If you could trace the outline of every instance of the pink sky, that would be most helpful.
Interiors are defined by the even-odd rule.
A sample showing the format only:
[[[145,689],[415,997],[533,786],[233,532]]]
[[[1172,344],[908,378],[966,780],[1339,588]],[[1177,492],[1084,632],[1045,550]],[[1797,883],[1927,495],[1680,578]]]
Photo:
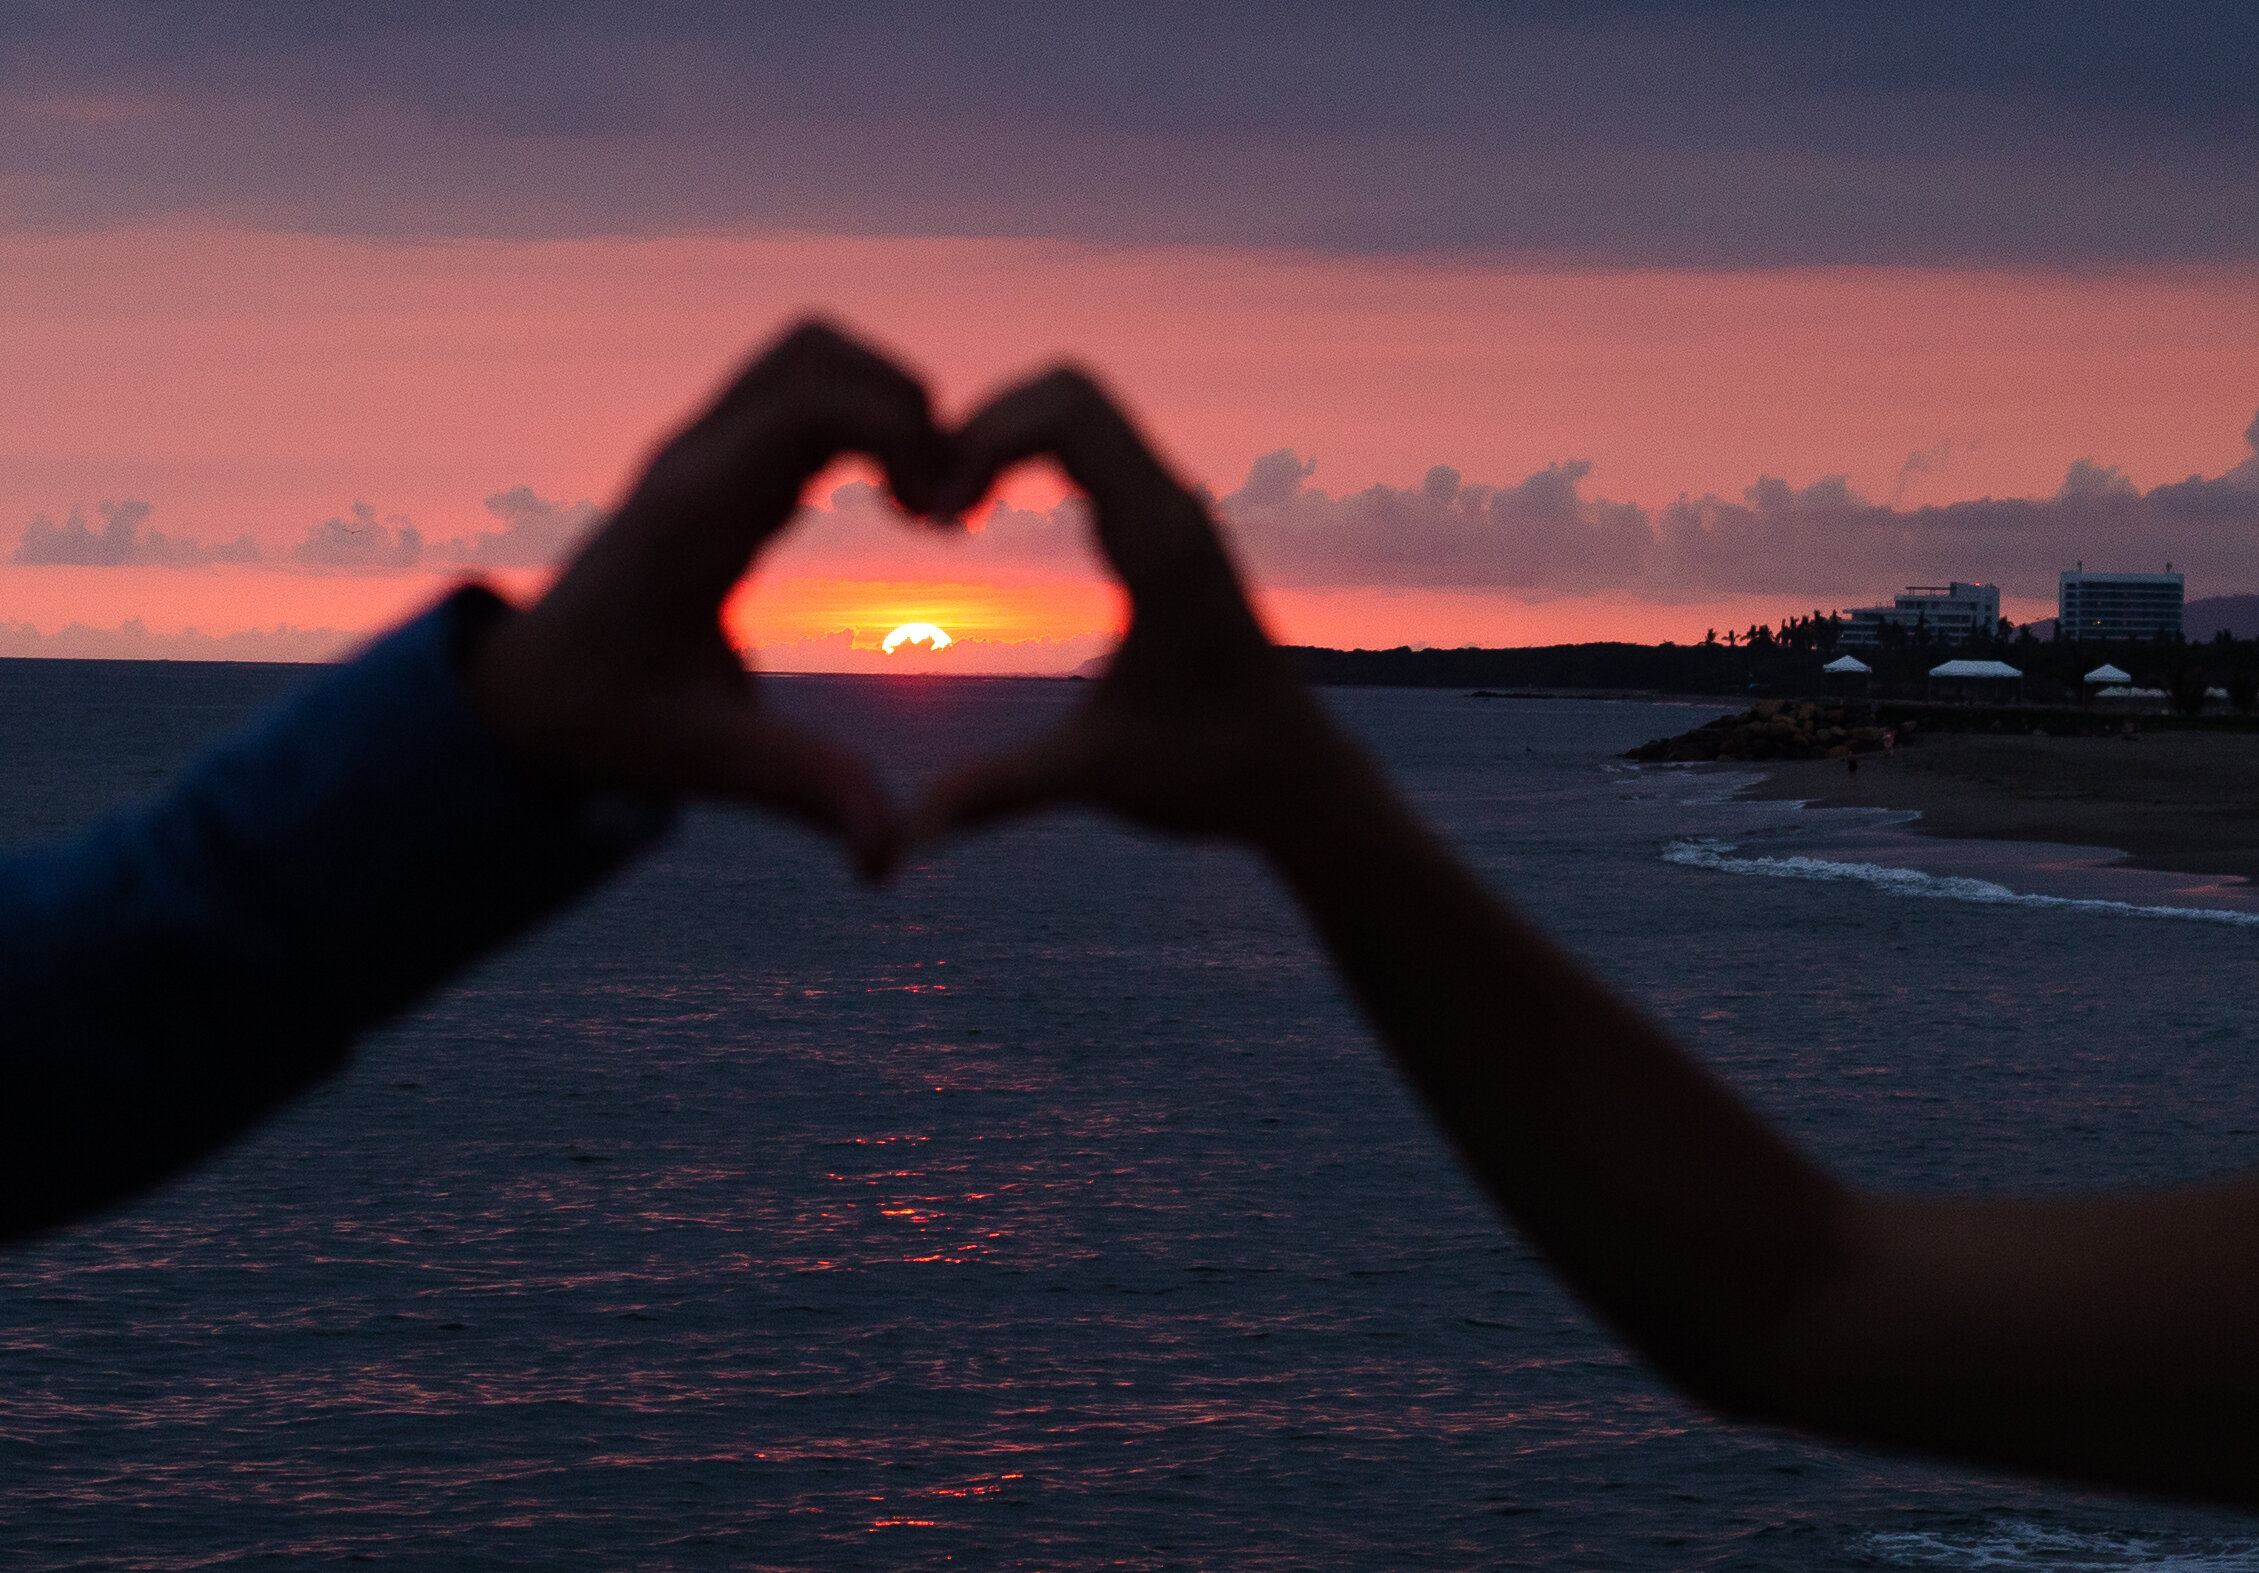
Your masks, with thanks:
[[[2081,274],[1889,269],[1633,271],[1005,241],[687,238],[634,241],[383,243],[164,226],[0,240],[0,551],[32,520],[127,497],[152,503],[151,527],[213,543],[247,532],[274,553],[359,500],[440,540],[494,528],[481,499],[519,484],[555,500],[614,498],[649,442],[784,319],[821,308],[892,346],[930,374],[948,411],[1042,360],[1072,353],[1109,375],[1187,473],[1226,494],[1258,455],[1287,446],[1318,461],[1311,483],[1337,495],[1378,483],[1415,488],[1431,464],[1503,487],[1557,460],[1592,460],[1588,494],[1655,506],[1687,493],[1736,497],[1762,473],[1800,485],[1837,473],[1871,499],[1909,504],[2053,493],[2074,458],[2118,466],[2142,487],[2235,466],[2259,396],[2259,275],[2230,269]],[[1116,601],[1088,572],[984,564],[978,539],[951,555],[870,548],[853,565],[787,545],[749,601],[748,633],[818,664],[835,629],[869,646],[897,619],[957,620],[993,665],[1057,669],[1102,644]],[[0,563],[0,623],[50,634],[63,626],[367,631],[437,591],[444,574],[317,573],[292,566],[56,567]],[[1265,604],[1282,638],[1336,644],[1547,642],[1590,637],[1680,637],[1811,607],[1812,597],[1763,594],[1674,605],[1633,598],[1335,586],[1273,592]],[[2046,615],[2053,585],[2007,583],[2016,614]],[[1842,605],[1894,589],[1862,580],[1840,586]],[[2191,595],[2259,588],[2196,583]]]

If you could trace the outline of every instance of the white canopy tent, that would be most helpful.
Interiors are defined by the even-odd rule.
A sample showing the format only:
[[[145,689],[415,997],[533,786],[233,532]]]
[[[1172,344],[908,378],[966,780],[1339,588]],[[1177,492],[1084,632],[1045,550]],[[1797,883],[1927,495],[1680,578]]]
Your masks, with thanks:
[[[1997,660],[1953,659],[1929,669],[1932,698],[1958,699],[1966,702],[1998,703],[2021,694],[2023,673],[2017,668]]]
[[[1845,655],[1823,666],[1822,671],[1827,674],[1836,675],[1870,675],[1872,668],[1852,655]]]
[[[2131,674],[2107,663],[2085,674],[2084,682],[2091,685],[2123,685],[2131,682]]]
[[[2019,669],[2000,661],[1986,660],[1955,659],[1947,661],[1931,669],[1929,676],[1938,679],[1968,679],[2019,680],[2023,675]]]

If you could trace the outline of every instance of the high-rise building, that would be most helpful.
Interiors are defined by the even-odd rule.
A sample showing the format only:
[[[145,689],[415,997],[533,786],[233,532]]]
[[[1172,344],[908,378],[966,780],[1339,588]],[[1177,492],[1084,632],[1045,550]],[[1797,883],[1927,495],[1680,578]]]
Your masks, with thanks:
[[[1879,648],[1882,642],[1882,629],[1895,624],[1912,634],[1957,643],[1975,632],[1993,632],[2000,619],[2000,592],[1996,585],[1954,582],[1946,586],[1912,586],[1896,597],[1892,606],[1851,609],[1848,624],[1840,636],[1840,645],[1849,648]]]
[[[2160,633],[2178,637],[2182,631],[2184,576],[2179,573],[2108,573],[2083,571],[2083,566],[2060,573],[2057,637],[2084,640],[2154,639]]]

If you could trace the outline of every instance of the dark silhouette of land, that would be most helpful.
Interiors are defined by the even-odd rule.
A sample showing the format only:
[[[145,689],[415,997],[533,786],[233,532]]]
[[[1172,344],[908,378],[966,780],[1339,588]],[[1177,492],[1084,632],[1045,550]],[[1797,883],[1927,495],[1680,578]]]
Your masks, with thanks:
[[[1979,638],[1952,644],[1898,637],[1881,648],[1854,652],[1873,672],[1849,683],[1823,675],[1822,667],[1844,651],[1834,619],[1806,618],[1690,644],[1605,642],[1513,648],[1343,650],[1287,646],[1284,652],[1303,680],[1318,685],[1486,689],[1494,691],[1613,692],[1726,697],[1820,697],[1919,700],[1930,698],[1929,669],[1947,659],[2002,659],[2025,674],[2021,700],[2042,705],[2076,704],[2083,696],[2083,674],[2107,662],[2129,673],[2138,687],[2236,690],[2237,674],[2259,674],[2259,639],[2218,638],[2206,641],[2054,641],[2029,637]]]

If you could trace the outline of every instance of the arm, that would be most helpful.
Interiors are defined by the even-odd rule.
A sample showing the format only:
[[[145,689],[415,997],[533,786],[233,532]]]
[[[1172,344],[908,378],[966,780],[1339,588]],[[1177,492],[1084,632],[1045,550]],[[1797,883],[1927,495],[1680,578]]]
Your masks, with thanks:
[[[2259,1500],[2259,1333],[2249,1321],[2258,1290],[2259,1188],[2246,1181],[2189,1193],[2044,1202],[1918,1202],[1858,1193],[1798,1153],[1656,1027],[1508,909],[1413,819],[1375,768],[1295,683],[1264,638],[1207,514],[1086,378],[1063,372],[1008,393],[969,423],[939,508],[969,507],[1004,465],[1052,454],[1091,496],[1101,543],[1132,597],[1133,621],[1106,679],[1054,737],[940,783],[919,811],[926,834],[1061,800],[1097,804],[1166,830],[1239,839],[1262,850],[1293,890],[1396,1061],[1485,1188],[1594,1308],[1695,1397],[1736,1415],[1966,1459],[2241,1501]]]
[[[354,1037],[409,1004],[437,981],[591,885],[664,829],[669,809],[659,797],[602,798],[547,788],[500,751],[465,701],[457,655],[510,614],[490,594],[465,590],[323,677],[298,699],[207,755],[154,804],[110,818],[65,847],[14,861],[0,873],[0,1002],[5,1002],[7,1093],[0,1101],[0,1237],[22,1234],[134,1193],[223,1142],[274,1106],[336,1069]]]
[[[879,456],[899,496],[922,500],[946,450],[916,383],[877,356],[820,326],[785,337],[655,457],[626,503],[538,605],[521,615],[484,591],[466,590],[317,681],[301,698],[205,757],[162,797],[60,848],[0,867],[0,1240],[50,1226],[135,1193],[205,1154],[341,1064],[353,1039],[585,890],[662,831],[677,795],[696,793],[779,808],[846,837],[866,867],[884,862],[895,835],[880,788],[853,756],[770,717],[718,624],[723,598],[796,506],[803,483],[843,448]]]

